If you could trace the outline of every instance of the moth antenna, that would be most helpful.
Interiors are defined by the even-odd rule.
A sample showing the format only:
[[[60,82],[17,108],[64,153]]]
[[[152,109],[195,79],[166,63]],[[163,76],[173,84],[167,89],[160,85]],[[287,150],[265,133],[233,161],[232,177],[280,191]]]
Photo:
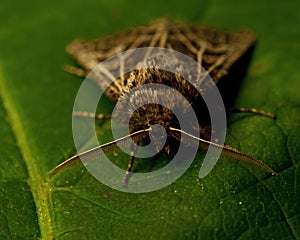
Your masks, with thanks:
[[[255,114],[260,115],[274,119],[277,117],[272,113],[256,109],[252,108],[248,109],[244,108],[229,108],[225,110],[227,111],[225,112],[230,113],[251,113]]]
[[[184,142],[189,145],[197,145],[198,143],[198,148],[199,148],[206,151],[210,146],[216,149],[222,149],[222,155],[237,159],[238,160],[251,163],[256,165],[261,168],[269,172],[273,175],[277,175],[277,173],[270,167],[268,165],[257,159],[241,152],[233,148],[228,145],[222,145],[202,139],[194,136],[182,130],[171,127],[169,128],[171,136],[178,140],[182,140],[183,139],[178,136],[179,132],[183,137],[184,135],[183,142]]]
[[[66,160],[47,173],[51,175],[55,173],[59,170],[63,168],[71,165],[75,163],[80,161],[87,162],[98,158],[102,156],[100,155],[104,153],[109,153],[117,149],[117,144],[122,144],[125,146],[129,144],[129,139],[131,138],[135,139],[139,139],[144,135],[149,134],[147,133],[151,130],[150,129],[149,127],[148,129],[140,130],[123,137],[118,139],[99,146],[83,152],[73,156],[70,158]]]

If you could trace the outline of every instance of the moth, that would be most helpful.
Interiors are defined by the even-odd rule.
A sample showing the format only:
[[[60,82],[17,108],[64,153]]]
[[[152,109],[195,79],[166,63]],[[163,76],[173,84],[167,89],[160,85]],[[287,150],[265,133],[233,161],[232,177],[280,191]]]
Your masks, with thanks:
[[[147,25],[120,32],[104,38],[89,41],[77,40],[67,46],[67,51],[75,60],[81,68],[66,66],[65,70],[75,75],[84,77],[100,63],[113,55],[126,50],[144,47],[156,47],[172,49],[182,53],[199,62],[218,86],[224,77],[231,71],[233,67],[254,45],[256,41],[255,33],[247,30],[241,31],[222,31],[196,25],[192,25],[160,19]],[[211,127],[209,122],[202,122],[200,128],[194,131],[200,131],[201,138],[194,137],[192,132],[186,132],[181,130],[176,119],[168,109],[156,104],[151,104],[132,112],[129,128],[131,130],[129,135],[78,154],[68,159],[51,170],[51,175],[60,169],[77,161],[83,156],[88,158],[100,149],[105,153],[113,151],[117,143],[125,142],[132,137],[137,144],[145,142],[152,130],[151,126],[158,123],[166,129],[168,140],[163,150],[167,153],[174,150],[172,142],[180,140],[180,135],[197,145],[201,149],[207,149],[209,145],[213,145],[217,148],[222,148],[222,154],[228,155],[239,160],[251,162],[274,175],[277,173],[263,162],[228,145],[219,145],[217,140],[211,139]],[[138,86],[149,83],[161,83],[172,87],[185,96],[198,113],[201,100],[199,96],[183,78],[159,69],[137,69],[118,78],[105,90],[106,96],[113,102],[121,101],[124,95]],[[231,108],[226,112],[246,112],[274,118],[273,114],[255,109]],[[130,154],[127,172],[124,178],[124,186],[126,186],[134,161],[136,149],[132,148]],[[74,112],[75,116],[102,119],[110,118],[110,116],[85,112]],[[136,93],[136,98],[151,98],[153,93],[142,94]],[[97,79],[97,84],[101,87],[101,79]],[[134,102],[138,99],[129,99]],[[129,113],[125,111],[124,115]],[[122,119],[122,113],[119,118]]]

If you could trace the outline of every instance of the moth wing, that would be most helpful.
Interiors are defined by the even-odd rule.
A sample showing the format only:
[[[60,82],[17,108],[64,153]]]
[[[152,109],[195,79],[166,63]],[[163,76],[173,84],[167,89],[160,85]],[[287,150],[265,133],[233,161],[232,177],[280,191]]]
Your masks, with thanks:
[[[199,25],[191,25],[179,22],[173,22],[163,19],[159,19],[147,25],[134,28],[116,33],[110,36],[89,41],[81,40],[76,40],[67,46],[67,51],[78,63],[81,67],[87,71],[91,71],[95,67],[101,62],[120,52],[141,47],[160,47],[172,49],[187,55],[200,63],[210,74],[213,79],[217,82],[222,76],[226,75],[230,68],[237,60],[243,56],[245,52],[255,44],[256,38],[255,34],[250,31],[225,31],[213,29]]]

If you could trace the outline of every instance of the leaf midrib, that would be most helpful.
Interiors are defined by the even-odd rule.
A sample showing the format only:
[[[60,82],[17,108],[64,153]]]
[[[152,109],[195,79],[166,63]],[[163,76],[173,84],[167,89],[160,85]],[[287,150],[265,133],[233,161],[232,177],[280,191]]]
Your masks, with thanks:
[[[9,124],[21,154],[26,167],[28,173],[28,177],[27,182],[30,187],[33,197],[37,212],[38,219],[38,223],[40,230],[41,235],[41,239],[53,239],[53,230],[51,217],[48,205],[48,195],[50,191],[50,188],[46,181],[43,175],[34,153],[33,153],[28,141],[29,137],[27,137],[22,124],[21,117],[17,109],[14,99],[5,83],[5,78],[2,69],[0,69],[0,98],[3,102],[4,108],[7,114]]]

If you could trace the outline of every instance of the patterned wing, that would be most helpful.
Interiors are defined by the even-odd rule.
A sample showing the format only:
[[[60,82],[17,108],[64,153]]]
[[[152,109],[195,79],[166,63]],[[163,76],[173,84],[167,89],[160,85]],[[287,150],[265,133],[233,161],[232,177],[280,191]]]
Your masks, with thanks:
[[[67,51],[78,63],[82,68],[87,73],[100,63],[118,53],[131,49],[142,47],[161,47],[175,50],[189,56],[201,64],[214,80],[217,83],[219,79],[226,75],[234,63],[245,54],[245,52],[255,44],[256,38],[254,33],[250,31],[222,31],[200,26],[181,23],[176,23],[165,20],[158,20],[148,25],[134,28],[114,34],[108,37],[89,41],[77,40],[72,43],[67,47]],[[116,101],[126,88],[127,82],[120,78],[105,92],[111,100]],[[113,65],[117,68],[121,66],[117,63]],[[120,68],[112,70],[121,72]],[[100,87],[103,85],[99,83]]]

